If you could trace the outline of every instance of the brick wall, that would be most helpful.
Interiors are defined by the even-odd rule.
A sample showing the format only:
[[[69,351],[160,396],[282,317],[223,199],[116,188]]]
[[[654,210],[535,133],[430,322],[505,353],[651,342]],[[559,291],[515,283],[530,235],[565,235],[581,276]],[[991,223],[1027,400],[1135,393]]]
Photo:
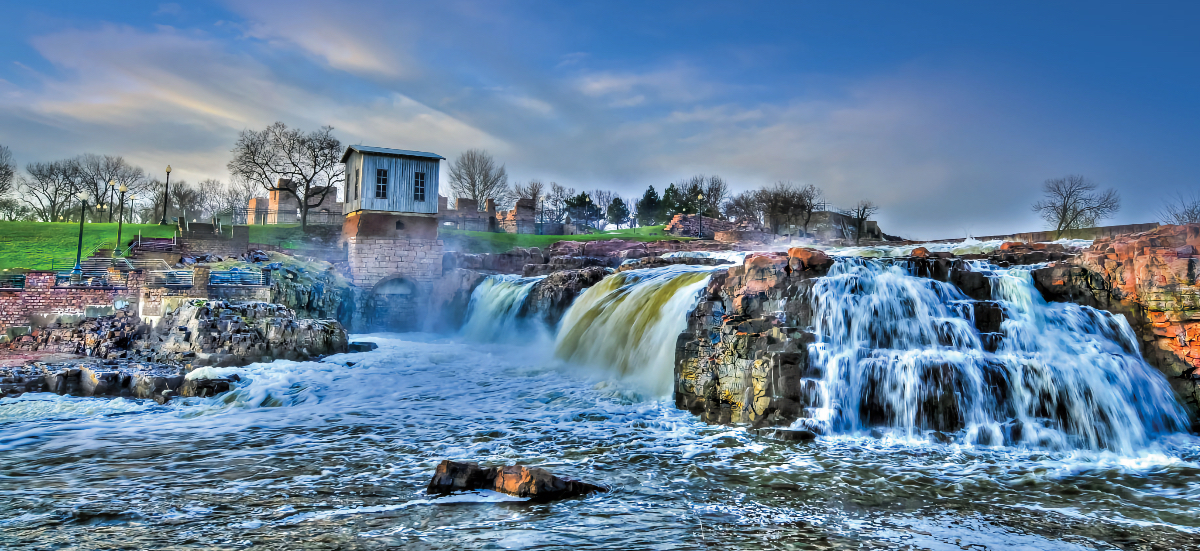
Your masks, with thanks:
[[[142,280],[141,273],[131,272],[125,287],[55,287],[56,273],[48,271],[36,271],[27,273],[25,289],[0,290],[0,333],[6,333],[12,327],[47,324],[60,319],[81,319],[90,314],[97,315],[107,313],[119,302],[137,303]]]

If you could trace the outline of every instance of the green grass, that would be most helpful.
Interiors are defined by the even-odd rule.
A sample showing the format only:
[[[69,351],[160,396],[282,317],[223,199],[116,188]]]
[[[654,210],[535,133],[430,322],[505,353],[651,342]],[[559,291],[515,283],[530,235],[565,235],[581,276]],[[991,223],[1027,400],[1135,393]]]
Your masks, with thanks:
[[[439,237],[447,242],[448,247],[456,247],[463,252],[474,253],[496,253],[505,252],[515,247],[536,247],[545,248],[558,241],[592,241],[614,239],[620,239],[628,241],[654,241],[674,239],[687,240],[692,238],[681,238],[664,233],[665,226],[650,226],[610,231],[581,235],[538,235],[480,232],[445,229],[439,230]]]
[[[18,268],[32,269],[69,268],[73,265],[76,253],[79,228],[78,223],[53,223],[0,221],[0,269],[7,270]],[[96,247],[111,248],[116,239],[117,223],[89,223],[84,225],[84,253]],[[154,224],[123,224],[122,238],[126,246],[137,238],[139,230],[146,237],[170,237],[174,235],[174,225],[161,226]]]

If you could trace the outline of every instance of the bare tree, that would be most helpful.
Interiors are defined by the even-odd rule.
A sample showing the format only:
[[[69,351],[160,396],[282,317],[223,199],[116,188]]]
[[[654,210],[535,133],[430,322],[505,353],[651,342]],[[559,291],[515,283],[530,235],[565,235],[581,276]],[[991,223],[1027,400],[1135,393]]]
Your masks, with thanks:
[[[807,235],[810,222],[814,212],[823,207],[823,191],[814,185],[809,184],[797,190],[797,196],[799,212],[798,215],[805,235]]]
[[[1175,196],[1166,200],[1158,215],[1164,224],[1191,224],[1200,223],[1200,194],[1185,195],[1181,192]]]
[[[15,163],[10,149],[6,146],[0,145],[0,200],[9,195],[14,190],[17,174],[17,167]]]
[[[541,206],[540,218],[542,222],[561,223],[565,220],[568,210],[567,201],[576,195],[574,188],[567,188],[551,181],[548,191],[545,196]]]
[[[291,129],[281,122],[277,122],[260,131],[242,130],[233,150],[233,159],[226,165],[234,178],[253,182],[263,189],[276,190],[277,179],[289,179],[293,185],[277,188],[281,192],[293,196],[299,204],[301,227],[306,227],[309,210],[318,207],[329,194],[337,195],[337,185],[345,181],[345,168],[341,161],[342,147],[339,140],[332,135],[333,127],[325,126],[307,134],[298,129]]]
[[[76,159],[80,172],[82,186],[97,201],[97,205],[88,205],[107,221],[111,222],[116,214],[111,206],[120,199],[118,188],[123,185],[133,192],[148,191],[145,187],[147,182],[144,169],[129,164],[120,156],[85,154]],[[98,210],[101,203],[107,206],[102,210]]]
[[[841,213],[850,218],[853,225],[853,231],[856,245],[859,243],[866,230],[866,223],[874,213],[878,212],[879,207],[868,200],[860,200],[854,207],[845,210]]]
[[[724,179],[717,175],[713,175],[708,177],[703,185],[703,198],[702,203],[704,215],[710,215],[718,218],[721,214],[721,206],[729,199],[729,192],[728,185]]]
[[[779,234],[780,228],[785,225],[793,226],[803,224],[803,217],[806,207],[800,188],[796,187],[793,183],[780,181],[768,188],[764,188],[757,193],[757,198],[760,203],[763,215],[771,229],[772,233]]]
[[[461,154],[450,164],[449,183],[455,198],[465,198],[477,200],[481,207],[485,205],[488,198],[499,204],[508,202],[512,194],[508,186],[508,180],[505,165],[497,167],[494,158],[484,150],[470,149]]]
[[[31,163],[25,166],[30,178],[22,179],[20,199],[30,207],[38,219],[47,222],[57,221],[61,218],[66,219],[71,215],[70,208],[78,202],[74,195],[81,190],[79,166],[75,160],[68,159],[56,161]]]
[[[726,218],[731,219],[738,223],[747,222],[751,222],[762,225],[763,204],[760,200],[760,193],[756,190],[742,192],[732,197],[724,203],[723,214]]]
[[[613,199],[616,195],[611,191],[602,189],[595,189],[589,193],[594,203],[598,210],[596,214],[600,225],[604,226],[608,216],[608,209]],[[604,229],[602,227],[598,229]]]
[[[516,183],[514,191],[518,198],[523,199],[534,199],[535,206],[543,196],[545,189],[544,184],[539,180],[533,179],[524,185]]]
[[[1111,188],[1103,192],[1096,192],[1096,184],[1079,175],[1069,175],[1065,177],[1045,180],[1043,187],[1044,199],[1032,205],[1032,209],[1036,212],[1054,228],[1057,237],[1061,237],[1065,231],[1086,228],[1095,226],[1099,221],[1113,216],[1120,209],[1120,198],[1116,191]]]

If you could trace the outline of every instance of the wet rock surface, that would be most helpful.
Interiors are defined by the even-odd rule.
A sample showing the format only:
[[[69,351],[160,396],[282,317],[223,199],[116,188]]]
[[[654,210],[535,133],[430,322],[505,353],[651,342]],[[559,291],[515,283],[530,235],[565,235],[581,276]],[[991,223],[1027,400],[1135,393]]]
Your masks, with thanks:
[[[597,267],[591,267],[582,269],[557,271],[534,284],[518,313],[518,317],[539,319],[551,326],[555,326],[574,301],[583,291],[599,282],[612,272],[611,268]]]
[[[173,397],[209,397],[228,391],[238,380],[238,376],[208,378],[186,377],[192,367],[142,361],[115,360],[98,363],[46,363],[36,362],[30,365],[0,369],[0,396],[13,397],[29,392],[42,392],[83,397],[115,397],[151,399],[164,403]]]
[[[426,490],[429,495],[444,495],[456,492],[479,490],[491,490],[536,501],[546,501],[585,496],[592,493],[608,491],[604,487],[554,475],[545,469],[520,466],[482,467],[477,463],[444,460],[438,466],[435,473]]]
[[[348,351],[348,337],[340,323],[332,320],[297,319],[294,311],[282,305],[258,302],[235,302],[198,300],[188,302],[163,317],[153,331],[133,345],[140,355],[161,362],[189,363],[194,365],[235,366],[277,359],[302,360]]]

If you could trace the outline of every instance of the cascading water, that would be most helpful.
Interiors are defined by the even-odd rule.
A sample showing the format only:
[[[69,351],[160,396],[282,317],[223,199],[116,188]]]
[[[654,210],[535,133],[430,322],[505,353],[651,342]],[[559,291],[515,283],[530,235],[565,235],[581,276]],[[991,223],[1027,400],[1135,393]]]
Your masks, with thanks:
[[[556,351],[558,357],[576,363],[614,369],[619,375],[640,382],[646,391],[659,396],[669,393],[671,388],[676,339],[686,326],[686,315],[695,305],[700,291],[706,286],[715,267],[676,265],[663,268],[627,271],[611,275],[587,290],[577,298],[562,320],[557,338]]]
[[[473,291],[468,306],[467,317],[461,332],[464,337],[478,342],[496,342],[517,337],[528,338],[530,334],[545,331],[536,321],[518,317],[525,300],[536,283],[546,276],[523,278],[513,275],[493,275],[486,278]]]
[[[951,284],[914,277],[898,265],[887,266],[875,260],[843,258],[813,286],[814,330],[820,340],[809,347],[810,361],[824,372],[818,406],[796,425],[836,432],[856,431],[879,425],[898,429],[910,437],[923,430],[960,431],[965,442],[984,444],[1018,444],[1046,448],[1106,448],[1127,453],[1147,445],[1152,436],[1182,430],[1185,418],[1164,378],[1139,357],[1135,337],[1123,318],[1083,306],[1046,303],[1034,286],[1028,270],[993,268],[990,275],[995,303],[1005,313],[999,335],[988,335],[990,347],[975,328],[972,317],[976,303]]]

